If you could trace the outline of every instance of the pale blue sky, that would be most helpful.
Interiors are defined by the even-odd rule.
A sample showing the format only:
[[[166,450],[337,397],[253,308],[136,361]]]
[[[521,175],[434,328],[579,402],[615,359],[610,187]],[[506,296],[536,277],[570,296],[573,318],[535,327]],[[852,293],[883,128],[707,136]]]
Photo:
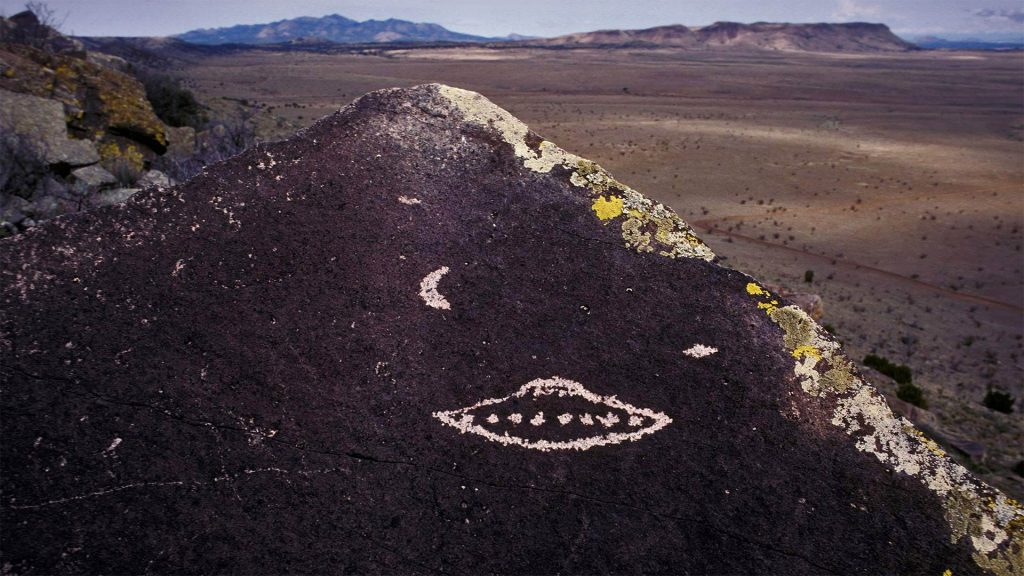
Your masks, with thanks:
[[[511,33],[546,36],[608,28],[639,28],[675,23],[697,26],[719,21],[830,22],[855,21],[884,22],[902,36],[939,35],[947,37],[998,37],[1024,40],[1024,0],[693,0],[687,1],[643,0],[320,0],[291,1],[271,0],[50,0],[46,2],[64,21],[63,31],[79,35],[157,36],[174,34],[197,28],[228,26],[243,23],[262,23],[301,16],[319,16],[335,13],[358,20],[394,18],[437,23],[455,31],[486,36],[501,36]],[[0,0],[0,14],[10,15],[24,9],[25,0]]]

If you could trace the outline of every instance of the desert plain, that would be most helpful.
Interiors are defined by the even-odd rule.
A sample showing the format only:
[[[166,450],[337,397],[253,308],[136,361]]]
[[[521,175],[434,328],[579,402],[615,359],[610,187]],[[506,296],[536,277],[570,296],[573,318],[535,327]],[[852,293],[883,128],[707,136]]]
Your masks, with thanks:
[[[767,52],[693,52],[665,49],[566,49],[453,47],[324,52],[313,50],[226,49],[177,53],[170,62],[189,87],[213,107],[245,107],[253,112],[263,140],[284,138],[371,90],[439,82],[479,92],[527,123],[536,133],[570,151],[601,164],[619,180],[676,210],[730,267],[749,273],[767,284],[820,295],[824,303],[823,323],[842,340],[851,359],[873,354],[910,367],[929,407],[914,418],[944,435],[948,450],[985,480],[1020,498],[1024,493],[1024,477],[1013,470],[1024,458],[1024,148],[1024,52],[923,51],[894,54],[822,54]],[[993,411],[982,403],[989,389],[1010,393],[1017,401],[1011,414]],[[866,368],[863,372],[882,391],[894,396],[897,383]]]

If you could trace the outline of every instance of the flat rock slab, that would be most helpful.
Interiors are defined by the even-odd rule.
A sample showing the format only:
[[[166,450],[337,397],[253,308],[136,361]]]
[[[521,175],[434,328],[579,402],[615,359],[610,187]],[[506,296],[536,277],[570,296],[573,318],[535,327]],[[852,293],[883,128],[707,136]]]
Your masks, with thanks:
[[[117,183],[117,178],[99,165],[92,165],[76,169],[70,173],[74,180],[90,187],[96,187],[112,185]]]
[[[85,166],[99,162],[100,158],[95,146],[91,141],[69,139],[63,105],[60,101],[29,95],[0,90],[0,128],[7,132],[6,136],[20,136],[26,138],[26,145],[49,164],[62,164],[70,166]]]
[[[144,190],[124,204],[58,219],[0,243],[0,423],[2,555],[8,573],[238,572],[399,573],[944,574],[1021,573],[1023,511],[944,456],[938,446],[888,409],[880,395],[862,381],[833,340],[804,313],[737,271],[727,270],[674,213],[618,182],[598,166],[561,150],[476,93],[432,85],[371,93],[287,141],[255,148],[173,188]]]
[[[88,202],[95,207],[106,206],[118,204],[125,202],[135,194],[141,190],[140,188],[115,188],[94,193],[88,197]]]

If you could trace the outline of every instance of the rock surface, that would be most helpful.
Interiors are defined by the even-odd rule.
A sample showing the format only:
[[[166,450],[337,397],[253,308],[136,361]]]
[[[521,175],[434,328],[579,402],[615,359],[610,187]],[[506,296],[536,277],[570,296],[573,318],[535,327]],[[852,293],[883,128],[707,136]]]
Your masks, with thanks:
[[[26,138],[27,144],[50,165],[61,164],[74,167],[83,166],[99,162],[100,157],[95,146],[90,140],[69,140],[63,105],[57,101],[27,94],[20,94],[0,89],[0,128],[6,132],[5,137],[20,135]]]
[[[60,218],[0,242],[1,524],[6,527],[0,548],[8,572],[468,573],[1017,574],[1024,570],[1021,507],[973,478],[907,421],[896,417],[811,317],[741,273],[718,266],[711,251],[670,211],[615,180],[597,165],[562,151],[477,94],[432,85],[372,93],[287,141],[257,147],[171,189],[149,188],[121,205]]]
[[[98,207],[114,205],[122,203],[126,201],[142,189],[139,188],[116,188],[97,192],[89,197],[89,202],[91,206]]]
[[[165,187],[171,186],[175,184],[166,174],[157,170],[149,170],[139,179],[138,183],[139,187],[144,188],[152,186]]]
[[[8,68],[0,79],[0,89],[54,100],[63,104],[65,117],[74,136],[102,140],[108,136],[118,136],[137,142],[156,153],[163,153],[167,146],[166,127],[155,114],[146,96],[144,87],[138,80],[124,73],[89,61],[82,56],[48,52],[28,45],[0,43],[0,58],[8,63]]]
[[[115,184],[117,182],[117,178],[105,169],[97,165],[92,165],[73,170],[71,176],[74,180],[87,186],[98,187]]]

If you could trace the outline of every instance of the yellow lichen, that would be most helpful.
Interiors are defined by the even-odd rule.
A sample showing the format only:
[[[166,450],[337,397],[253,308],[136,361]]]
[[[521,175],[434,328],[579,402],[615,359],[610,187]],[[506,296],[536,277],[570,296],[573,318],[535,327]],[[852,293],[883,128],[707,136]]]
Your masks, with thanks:
[[[813,346],[807,345],[802,345],[794,349],[792,353],[792,357],[799,359],[805,356],[810,356],[817,359],[821,359],[822,355],[820,350]]]
[[[827,360],[832,367],[823,374],[821,376],[819,380],[821,387],[837,394],[843,393],[855,385],[858,381],[853,369],[853,365],[842,354],[834,354]]]
[[[612,219],[620,216],[623,212],[623,202],[622,198],[612,195],[607,198],[600,196],[593,201],[592,208],[599,219],[603,221]]]
[[[625,212],[629,217],[622,223],[624,245],[643,253],[656,251],[663,256],[674,258],[681,257],[713,260],[715,255],[676,214],[662,204],[657,204],[613,178],[608,172],[595,163],[567,152],[550,142],[543,140],[535,150],[528,143],[529,129],[520,121],[479,94],[443,85],[434,85],[437,92],[470,123],[477,124],[495,132],[513,148],[514,154],[522,160],[525,168],[541,173],[550,173],[556,166],[568,171],[571,184],[598,196],[608,194],[610,199],[592,206],[602,220],[614,218]],[[606,204],[621,201],[620,206]]]
[[[965,469],[951,461],[940,446],[906,420],[895,416],[881,396],[857,376],[852,364],[839,351],[839,345],[803,311],[795,306],[778,307],[763,288],[750,281],[747,285],[747,293],[758,299],[757,306],[769,311],[769,317],[783,330],[783,347],[794,357],[794,372],[804,391],[815,396],[832,395],[838,399],[831,422],[853,436],[857,449],[871,454],[894,471],[916,477],[929,489],[942,498],[953,544],[967,538],[974,551],[972,557],[979,566],[1000,576],[1019,574],[1024,566],[1024,546],[1020,545],[1024,523],[1024,512],[1017,503],[972,479]]]
[[[796,306],[787,306],[781,308],[777,308],[770,313],[770,318],[784,330],[784,345],[786,349],[792,351],[801,346],[812,345],[821,348],[816,341],[816,325],[808,315]]]

